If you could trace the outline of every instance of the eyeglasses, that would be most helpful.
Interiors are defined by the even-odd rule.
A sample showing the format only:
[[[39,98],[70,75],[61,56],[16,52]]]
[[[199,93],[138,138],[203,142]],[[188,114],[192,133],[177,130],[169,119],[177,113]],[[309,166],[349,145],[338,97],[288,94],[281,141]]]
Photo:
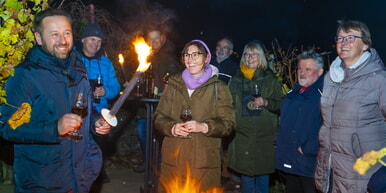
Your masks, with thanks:
[[[249,53],[245,53],[243,54],[245,58],[250,58],[248,57],[255,58],[260,55],[257,53],[247,54]]]
[[[340,36],[336,36],[335,38],[335,42],[338,43],[347,42],[345,43],[350,43],[354,42],[356,38],[364,39],[362,38],[364,37],[359,36],[351,35],[347,36],[344,36],[346,37]]]
[[[185,59],[189,59],[190,58],[194,60],[198,59],[200,55],[204,54],[200,52],[194,52],[190,54],[187,53],[183,54],[183,58]]]
[[[225,50],[231,50],[231,48],[227,46],[222,46],[224,47],[218,46],[215,48],[218,50],[222,49]]]

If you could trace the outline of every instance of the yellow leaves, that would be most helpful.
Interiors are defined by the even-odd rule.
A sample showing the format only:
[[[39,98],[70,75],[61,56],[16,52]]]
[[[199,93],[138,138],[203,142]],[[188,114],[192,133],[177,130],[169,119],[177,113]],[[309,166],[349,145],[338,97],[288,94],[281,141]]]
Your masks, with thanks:
[[[22,105],[11,117],[8,121],[8,124],[12,127],[10,128],[15,129],[21,125],[30,121],[31,115],[30,115],[32,110],[30,104],[28,103],[22,103]]]
[[[15,10],[19,10],[23,8],[23,4],[21,2],[13,0],[6,0],[5,6],[8,7],[10,7],[14,9]]]
[[[0,16],[3,22],[0,26],[0,74],[2,77],[0,81],[0,104],[4,103],[6,95],[1,93],[5,93],[4,88],[5,83],[8,77],[14,75],[13,68],[23,61],[29,49],[33,46],[34,36],[32,30],[32,25],[34,17],[31,13],[32,11],[37,12],[48,8],[48,0],[30,0],[26,1],[8,0],[0,0]],[[29,2],[33,2],[34,7],[31,7]]]
[[[353,169],[357,171],[359,174],[364,175],[365,175],[369,168],[370,168],[378,162],[380,162],[384,165],[386,166],[386,164],[381,160],[386,154],[386,147],[385,147],[378,151],[372,151],[365,153],[362,157],[357,159],[353,167]]]
[[[11,12],[7,10],[4,11],[0,13],[0,17],[4,20],[8,20],[12,15],[12,12]]]

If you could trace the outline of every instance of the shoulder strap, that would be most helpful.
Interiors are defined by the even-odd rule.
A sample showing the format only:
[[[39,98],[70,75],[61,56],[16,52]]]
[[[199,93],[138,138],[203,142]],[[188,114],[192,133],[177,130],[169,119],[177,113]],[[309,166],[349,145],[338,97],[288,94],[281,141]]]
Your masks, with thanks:
[[[218,98],[218,82],[215,82],[215,95],[216,99],[215,103],[217,106]]]

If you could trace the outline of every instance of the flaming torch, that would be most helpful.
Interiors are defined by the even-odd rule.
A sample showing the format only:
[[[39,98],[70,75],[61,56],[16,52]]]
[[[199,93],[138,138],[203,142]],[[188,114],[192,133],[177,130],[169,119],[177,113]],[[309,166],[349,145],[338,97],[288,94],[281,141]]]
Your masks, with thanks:
[[[129,95],[136,84],[141,77],[142,74],[149,68],[150,64],[147,60],[148,57],[151,53],[151,47],[147,45],[143,38],[141,37],[140,37],[135,40],[133,44],[134,44],[138,57],[139,65],[136,71],[136,72],[124,90],[122,95],[120,95],[120,96],[111,109],[111,110],[106,109],[102,109],[102,115],[105,120],[112,126],[116,126],[117,125],[117,121],[116,114],[125,101],[128,96]]]
[[[124,58],[122,54],[120,52],[118,56],[120,65],[122,72],[124,80],[126,81],[126,77],[124,65]]]

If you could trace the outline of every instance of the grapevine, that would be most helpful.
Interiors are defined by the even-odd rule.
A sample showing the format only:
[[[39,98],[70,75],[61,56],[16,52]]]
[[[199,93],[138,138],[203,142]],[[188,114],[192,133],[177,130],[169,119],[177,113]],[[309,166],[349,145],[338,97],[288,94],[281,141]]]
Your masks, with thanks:
[[[6,93],[4,89],[5,83],[8,78],[9,77],[14,75],[14,67],[23,61],[29,49],[33,46],[34,36],[32,31],[34,15],[35,13],[48,8],[48,0],[0,0],[0,71],[0,104],[6,103]]]

